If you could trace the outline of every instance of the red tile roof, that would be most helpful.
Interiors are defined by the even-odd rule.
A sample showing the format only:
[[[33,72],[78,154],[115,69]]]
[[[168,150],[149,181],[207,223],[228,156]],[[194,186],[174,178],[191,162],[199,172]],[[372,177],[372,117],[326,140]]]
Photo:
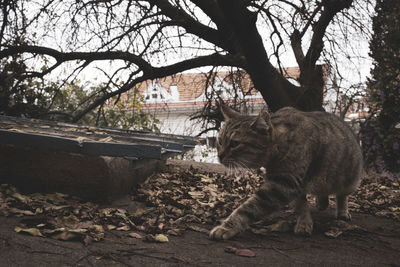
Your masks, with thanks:
[[[235,73],[225,72],[212,73],[211,78],[209,73],[182,73],[154,80],[158,83],[171,94],[170,87],[176,85],[179,92],[179,101],[192,101],[199,97],[203,93],[205,92],[206,84],[212,84],[212,79],[215,79],[215,75],[222,79],[229,84],[234,84],[232,83],[240,84],[240,87],[246,92],[251,90],[251,94],[255,94],[254,86],[248,74],[243,71],[233,72]],[[284,69],[285,76],[290,78],[297,79],[299,75],[299,71],[298,67],[289,67]],[[138,88],[139,92],[143,93],[153,81],[149,80],[140,84]]]
[[[207,85],[211,85],[216,77],[231,85],[236,84],[240,84],[240,86],[243,90],[245,94],[254,95],[258,92],[254,87],[249,75],[245,71],[227,72],[216,72],[211,74],[209,73],[182,73],[153,80],[148,80],[140,84],[137,88],[140,94],[144,94],[146,90],[153,82],[157,82],[159,84],[171,95],[171,86],[176,86],[179,93],[179,101],[174,101],[153,103],[147,103],[143,105],[142,109],[185,109],[200,108],[204,105],[204,101],[196,100],[199,97],[206,91]],[[285,77],[296,80],[299,76],[300,72],[298,67],[288,67],[283,69]],[[254,103],[262,104],[265,103],[261,96],[259,98],[248,100]],[[324,66],[324,79],[326,80],[328,70]]]

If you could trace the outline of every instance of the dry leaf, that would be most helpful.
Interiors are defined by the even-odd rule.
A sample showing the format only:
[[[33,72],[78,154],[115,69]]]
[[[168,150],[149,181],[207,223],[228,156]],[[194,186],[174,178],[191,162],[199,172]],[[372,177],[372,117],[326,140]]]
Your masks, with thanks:
[[[326,234],[324,235],[330,238],[336,238],[342,234],[343,232],[337,228],[333,228],[331,229],[323,234]]]
[[[13,128],[9,129],[6,130],[11,131],[12,131],[24,133],[24,131],[19,129]]]
[[[224,250],[225,252],[234,254],[238,256],[247,257],[254,257],[257,255],[254,252],[248,249],[238,249],[232,246],[228,246],[224,248]]]
[[[130,226],[126,225],[116,228],[116,230],[121,231],[127,231],[131,230]]]
[[[51,237],[54,239],[66,241],[71,240],[78,240],[80,236],[78,233],[68,232],[70,231],[66,231],[56,234],[52,235]]]
[[[205,194],[202,192],[198,191],[194,191],[192,192],[188,192],[189,195],[191,195],[191,197],[195,199],[199,199],[204,198]]]
[[[109,142],[113,141],[113,138],[110,136],[106,137],[98,140],[100,141],[98,142]]]
[[[169,240],[167,236],[162,234],[157,234],[155,237],[155,241],[162,243],[170,242],[169,241]]]
[[[257,255],[254,252],[248,249],[238,249],[235,251],[235,255],[245,257],[254,257]]]
[[[20,215],[27,215],[31,216],[36,214],[29,210],[21,210],[17,208],[11,208],[8,210],[12,213]]]
[[[27,233],[33,236],[39,236],[43,237],[43,236],[39,229],[35,228],[22,228],[18,226],[17,225],[14,229],[15,232],[19,233],[23,232],[21,233]]]
[[[117,228],[115,225],[108,225],[110,224],[106,225],[107,230],[113,230]]]
[[[130,233],[127,235],[133,238],[141,239],[142,237],[140,234],[132,232],[133,233]]]
[[[89,230],[81,228],[80,228],[78,229],[69,229],[68,232],[75,233],[79,233],[77,234],[81,233],[79,234],[85,233]]]
[[[28,203],[30,200],[30,198],[26,196],[19,194],[21,193],[16,192],[11,195],[11,196],[15,198],[16,199],[17,199],[23,203]]]
[[[171,229],[167,231],[167,234],[175,236],[179,236],[182,235],[182,230],[178,229]]]
[[[104,230],[102,226],[100,225],[91,225],[90,227],[89,225],[89,230],[95,231],[96,232],[104,232]]]
[[[162,234],[153,235],[149,234],[147,234],[144,239],[145,241],[152,242],[164,243],[169,242],[168,237]]]
[[[80,221],[76,216],[71,214],[72,215],[61,217],[59,217],[58,220],[59,224],[61,224],[67,227],[71,228],[75,228],[80,222]]]

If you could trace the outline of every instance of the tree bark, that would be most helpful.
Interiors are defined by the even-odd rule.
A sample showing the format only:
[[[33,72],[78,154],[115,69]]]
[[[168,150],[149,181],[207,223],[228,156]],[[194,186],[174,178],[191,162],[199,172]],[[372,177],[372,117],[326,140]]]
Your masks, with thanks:
[[[267,103],[271,111],[275,111],[283,107],[288,106],[298,107],[296,99],[302,94],[301,89],[292,84],[278,72],[274,66],[269,62],[267,54],[260,35],[256,27],[257,15],[248,10],[242,1],[220,0],[218,2],[221,10],[232,28],[236,39],[240,45],[240,49],[239,53],[245,57],[246,61],[246,70],[250,76],[255,87],[260,92]]]

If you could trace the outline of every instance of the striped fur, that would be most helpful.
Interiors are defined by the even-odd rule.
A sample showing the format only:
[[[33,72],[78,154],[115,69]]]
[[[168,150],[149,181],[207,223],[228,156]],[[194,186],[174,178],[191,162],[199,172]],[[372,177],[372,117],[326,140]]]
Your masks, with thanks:
[[[244,116],[223,105],[222,112],[226,121],[219,134],[217,147],[220,161],[225,165],[232,168],[238,167],[253,168],[265,167],[267,171],[264,183],[257,192],[231,214],[221,225],[214,228],[210,233],[211,239],[228,239],[247,228],[252,223],[294,201],[295,210],[298,215],[294,233],[308,235],[312,234],[313,224],[305,194],[312,194],[316,196],[318,209],[322,210],[328,207],[328,197],[331,193],[336,195],[337,205],[337,217],[348,220],[350,216],[347,207],[347,198],[358,186],[362,172],[363,161],[360,147],[354,135],[348,126],[333,115],[322,112],[302,112],[292,108],[284,108],[278,111],[271,116],[266,111],[262,111],[258,116]]]

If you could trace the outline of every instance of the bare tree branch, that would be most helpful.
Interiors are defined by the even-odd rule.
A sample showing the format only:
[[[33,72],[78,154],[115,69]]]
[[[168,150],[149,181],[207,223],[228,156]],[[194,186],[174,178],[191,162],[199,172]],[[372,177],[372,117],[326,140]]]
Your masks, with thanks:
[[[362,34],[368,34],[363,25],[363,16],[368,16],[368,7],[362,10],[365,0],[324,0],[318,1],[290,0],[147,0],[131,1],[113,0],[65,1],[55,0],[33,1],[21,0],[17,1],[3,1],[1,6],[0,29],[0,64],[8,64],[15,59],[27,68],[13,85],[20,85],[23,79],[47,78],[57,69],[69,66],[64,76],[60,77],[61,85],[79,78],[78,74],[94,65],[107,81],[87,99],[87,108],[73,112],[74,120],[78,120],[92,110],[101,107],[110,97],[119,96],[145,80],[163,77],[199,67],[212,66],[236,67],[249,75],[255,88],[260,92],[272,111],[285,106],[293,106],[303,110],[321,110],[324,82],[321,69],[316,63],[324,59],[335,61],[334,54],[338,51],[345,53],[336,40],[338,33],[347,43],[352,41],[345,35],[348,29],[358,30]],[[285,56],[289,52],[293,52],[300,69],[299,85],[292,84],[285,75]],[[116,61],[118,66],[108,68],[109,64],[96,64],[103,60]],[[331,66],[337,67],[336,62],[329,62]],[[349,12],[353,2],[353,11]],[[331,28],[332,22],[337,23]]]
[[[313,34],[310,45],[307,52],[304,60],[304,64],[308,67],[310,66],[314,66],[320,55],[323,48],[323,38],[325,34],[326,30],[333,18],[336,14],[344,9],[349,8],[353,1],[351,0],[336,0],[338,1],[330,0],[324,0],[323,5],[324,9],[318,21],[315,25],[313,29]]]

